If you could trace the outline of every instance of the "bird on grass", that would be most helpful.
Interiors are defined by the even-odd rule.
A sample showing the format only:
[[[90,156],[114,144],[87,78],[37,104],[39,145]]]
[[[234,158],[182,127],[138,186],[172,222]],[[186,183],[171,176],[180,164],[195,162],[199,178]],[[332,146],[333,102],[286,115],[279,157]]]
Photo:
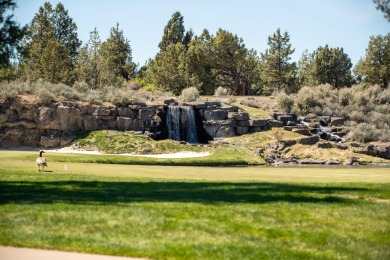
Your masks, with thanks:
[[[39,156],[36,160],[36,164],[38,165],[39,171],[41,171],[41,167],[42,167],[42,171],[44,171],[44,167],[47,167],[47,163],[46,158],[42,156],[42,153],[46,153],[42,150],[40,150]]]

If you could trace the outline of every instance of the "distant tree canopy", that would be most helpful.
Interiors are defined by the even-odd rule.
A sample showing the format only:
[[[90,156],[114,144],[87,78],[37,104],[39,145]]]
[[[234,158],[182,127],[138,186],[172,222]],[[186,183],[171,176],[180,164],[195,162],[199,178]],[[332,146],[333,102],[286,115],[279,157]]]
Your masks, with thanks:
[[[298,82],[302,85],[306,85],[311,86],[321,84],[329,84],[336,88],[347,87],[351,86],[353,82],[353,79],[351,71],[352,65],[351,61],[347,54],[344,52],[343,48],[330,48],[327,44],[323,47],[320,47],[315,51],[312,54],[304,53],[299,63]]]
[[[88,83],[89,87],[95,89],[106,85],[119,87],[136,76],[153,88],[179,95],[184,88],[195,87],[203,95],[213,95],[218,87],[225,92],[238,95],[267,94],[284,90],[287,94],[296,92],[303,86],[313,86],[321,84],[329,84],[335,88],[349,87],[356,81],[351,72],[352,66],[351,60],[342,48],[332,48],[326,45],[312,52],[305,51],[298,63],[290,61],[295,50],[290,42],[290,34],[277,28],[276,32],[268,37],[268,48],[259,54],[254,50],[246,47],[242,38],[228,31],[220,29],[213,35],[206,29],[198,36],[190,29],[186,31],[184,24],[184,18],[180,12],[174,12],[165,27],[159,45],[159,52],[140,69],[133,61],[130,42],[124,35],[118,24],[111,28],[109,36],[106,40],[102,41],[96,28],[91,32],[89,41],[84,46],[78,38],[77,26],[63,5],[59,3],[54,7],[47,1],[35,15],[28,27],[22,28],[12,20],[12,15],[6,16],[6,11],[15,8],[15,0],[0,0],[0,78],[9,80],[17,75],[21,79],[35,81],[39,79],[55,83],[59,82],[71,85],[76,81]],[[353,69],[356,80],[388,87],[390,79],[390,33],[386,36],[372,36],[365,55]],[[373,0],[383,12],[388,12],[389,0]],[[11,60],[19,57],[19,62],[12,66]]]
[[[378,84],[384,87],[389,87],[390,81],[390,33],[384,36],[379,35],[374,37],[374,36],[371,37],[365,55],[357,64],[355,68],[355,73],[358,77],[358,79],[371,84]]]

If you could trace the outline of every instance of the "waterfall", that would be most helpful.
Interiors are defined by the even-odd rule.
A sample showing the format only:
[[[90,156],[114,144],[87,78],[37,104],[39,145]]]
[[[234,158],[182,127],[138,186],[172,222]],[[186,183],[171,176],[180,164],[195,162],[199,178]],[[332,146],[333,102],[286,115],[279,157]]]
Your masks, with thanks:
[[[196,122],[195,112],[193,107],[174,106],[169,106],[167,110],[166,120],[166,124],[168,132],[168,138],[173,140],[182,141],[186,141],[190,143],[198,143],[197,129]]]

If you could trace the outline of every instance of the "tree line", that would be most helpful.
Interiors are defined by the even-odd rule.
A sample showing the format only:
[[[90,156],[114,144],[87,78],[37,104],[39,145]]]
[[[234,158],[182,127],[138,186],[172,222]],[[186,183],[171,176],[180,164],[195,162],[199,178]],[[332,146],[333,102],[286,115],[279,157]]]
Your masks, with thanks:
[[[141,84],[146,84],[160,90],[178,94],[187,87],[196,87],[202,95],[212,95],[219,86],[228,89],[230,93],[240,95],[250,95],[257,94],[266,95],[280,91],[291,93],[297,92],[302,86],[313,86],[321,84],[329,84],[336,88],[348,87],[357,82],[366,82],[388,88],[390,79],[390,34],[371,36],[365,55],[354,67],[344,49],[339,47],[321,46],[312,52],[305,51],[297,63],[290,59],[295,50],[290,42],[290,34],[278,28],[268,39],[268,48],[263,52],[258,54],[255,50],[246,47],[242,38],[228,31],[220,29],[214,34],[205,29],[200,35],[195,35],[192,30],[185,30],[184,19],[180,12],[175,12],[165,26],[161,41],[158,46],[160,51],[142,67],[133,62],[130,41],[124,37],[123,31],[117,24],[111,28],[108,38],[103,43],[96,28],[91,32],[88,42],[84,44],[78,39],[77,26],[61,2],[54,6],[47,2],[40,8],[28,26],[21,27],[13,19],[12,15],[6,16],[6,11],[16,7],[15,0],[0,0],[0,80],[9,80],[34,81],[41,79],[48,82],[72,85],[76,82],[86,82],[93,90],[106,86],[122,86],[124,82],[135,80]]]

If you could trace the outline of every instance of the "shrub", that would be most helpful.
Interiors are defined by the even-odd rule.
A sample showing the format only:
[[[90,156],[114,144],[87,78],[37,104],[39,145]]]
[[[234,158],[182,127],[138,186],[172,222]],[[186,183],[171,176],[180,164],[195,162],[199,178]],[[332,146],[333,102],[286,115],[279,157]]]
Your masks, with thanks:
[[[141,86],[138,82],[132,81],[128,81],[130,82],[125,82],[124,85],[125,87],[130,89],[133,90],[137,90],[141,88]]]
[[[291,113],[293,109],[294,105],[294,98],[291,96],[284,94],[280,94],[282,95],[277,96],[277,103],[280,109],[281,109],[286,113]]]
[[[96,104],[98,105],[103,103],[102,93],[98,91],[94,90],[91,91],[85,95],[85,100],[89,102],[91,104]]]
[[[376,141],[380,139],[381,135],[381,131],[374,126],[375,125],[365,123],[361,123],[352,128],[351,132],[347,136],[349,140],[361,142],[367,143],[366,142]]]
[[[55,96],[47,89],[42,87],[42,88],[39,89],[37,94],[38,102],[43,104],[44,105],[48,105],[54,101],[55,101]]]
[[[13,83],[9,83],[4,82],[0,83],[0,99],[5,100],[11,100],[15,98],[18,95],[22,93],[22,88],[19,84]]]
[[[316,91],[308,87],[303,87],[297,94],[294,109],[297,113],[304,115],[306,115],[310,113],[317,113],[315,114],[321,113],[322,107],[322,105],[318,99],[316,95]]]
[[[92,88],[84,81],[81,82],[77,81],[73,84],[73,88],[79,92],[85,93],[89,91]]]
[[[339,104],[345,107],[352,103],[353,99],[353,94],[351,90],[351,88],[343,88],[338,91],[338,100]]]
[[[225,88],[220,86],[221,87],[219,87],[215,90],[215,94],[213,95],[218,96],[227,96],[229,94],[228,89]]]
[[[110,91],[107,98],[109,102],[110,102],[116,106],[125,107],[133,103],[134,99],[132,98],[130,93],[123,90],[114,89]]]
[[[192,102],[196,101],[200,98],[199,91],[194,87],[188,87],[190,88],[183,89],[181,93],[180,98],[183,101],[188,102]]]

